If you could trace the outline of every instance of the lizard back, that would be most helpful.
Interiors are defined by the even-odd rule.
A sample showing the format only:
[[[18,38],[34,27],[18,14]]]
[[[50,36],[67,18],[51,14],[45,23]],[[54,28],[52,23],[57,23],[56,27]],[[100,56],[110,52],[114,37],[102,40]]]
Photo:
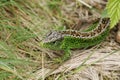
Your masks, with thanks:
[[[70,36],[76,38],[84,38],[82,39],[87,38],[88,39],[89,38],[93,38],[98,36],[106,30],[106,28],[108,28],[110,22],[109,18],[101,18],[96,28],[88,32],[82,32],[75,30],[71,30],[57,31],[53,31],[49,32],[45,39],[42,41],[45,43],[54,42],[54,41],[62,39],[66,36]]]

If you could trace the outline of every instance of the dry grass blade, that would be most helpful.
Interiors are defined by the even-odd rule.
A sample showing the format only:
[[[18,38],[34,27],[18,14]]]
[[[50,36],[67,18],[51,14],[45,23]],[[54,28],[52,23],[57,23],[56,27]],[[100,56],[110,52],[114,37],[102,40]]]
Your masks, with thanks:
[[[77,50],[72,50],[72,57],[67,61],[60,65],[61,64],[54,64],[52,58],[56,57],[57,56],[62,55],[63,52],[54,51],[46,49],[42,47],[40,47],[40,42],[45,36],[45,34],[51,30],[61,30],[66,28],[67,29],[75,29],[79,30],[82,28],[84,29],[91,24],[95,20],[100,17],[101,13],[105,7],[106,3],[106,0],[51,0],[0,0],[0,80],[38,80],[42,79],[45,80],[60,80],[58,79],[65,80],[90,80],[88,79],[95,80],[119,80],[120,72],[120,51],[117,49],[120,49],[120,48],[119,44],[115,42],[114,36],[115,34],[115,30],[111,31],[110,37],[107,39],[101,44],[100,44],[99,48],[94,47],[86,50],[87,49]],[[53,53],[57,53],[57,55],[55,54]],[[116,51],[118,52],[113,52]]]

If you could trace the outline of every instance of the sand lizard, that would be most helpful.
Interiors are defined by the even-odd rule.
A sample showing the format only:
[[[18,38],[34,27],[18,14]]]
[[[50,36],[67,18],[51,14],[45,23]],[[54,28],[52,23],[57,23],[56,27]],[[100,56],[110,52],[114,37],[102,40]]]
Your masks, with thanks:
[[[56,31],[52,31],[47,34],[45,39],[42,42],[42,46],[48,48],[55,50],[64,50],[65,54],[65,56],[64,54],[62,58],[61,56],[61,60],[63,60],[63,61],[68,59],[70,56],[70,49],[79,48],[85,48],[99,44],[99,43],[105,39],[108,34],[110,30],[109,23],[110,25],[110,19],[108,18],[101,18],[98,24],[95,28],[91,30],[86,32],[82,32],[75,30],[70,30]]]

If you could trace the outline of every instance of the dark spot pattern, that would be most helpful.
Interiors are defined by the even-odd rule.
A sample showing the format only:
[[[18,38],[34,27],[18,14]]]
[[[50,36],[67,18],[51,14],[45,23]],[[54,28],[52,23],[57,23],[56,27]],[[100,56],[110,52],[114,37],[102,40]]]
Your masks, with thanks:
[[[72,30],[60,31],[52,31],[47,34],[45,39],[43,41],[44,43],[55,42],[55,41],[60,40],[64,38],[64,36],[71,36],[77,38],[92,38],[97,36],[104,32],[109,25],[109,18],[102,18],[104,19],[100,19],[100,21],[97,27],[91,31],[87,32],[81,32],[76,30]]]
[[[109,22],[109,18],[105,18],[101,19],[97,27],[91,31],[89,32],[82,32],[74,30],[70,30],[62,31],[61,33],[65,35],[69,35],[73,37],[80,38],[91,38],[97,36],[103,32],[104,30],[105,32],[105,30],[109,25],[108,26]]]

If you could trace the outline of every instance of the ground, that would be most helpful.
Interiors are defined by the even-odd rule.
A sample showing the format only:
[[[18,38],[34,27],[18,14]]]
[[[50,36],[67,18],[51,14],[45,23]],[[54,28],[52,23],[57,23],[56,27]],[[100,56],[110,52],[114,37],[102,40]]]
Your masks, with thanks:
[[[117,28],[119,25],[113,28],[110,33],[108,37],[102,42],[98,45],[95,46],[88,49],[82,49],[72,50],[72,54],[70,59],[66,61],[61,64],[57,63],[54,63],[53,58],[58,57],[59,57],[64,54],[63,53],[62,51],[54,51],[40,47],[40,43],[42,39],[44,39],[46,33],[50,31],[51,30],[55,30],[64,28],[69,29],[77,29],[81,30],[87,28],[91,24],[98,18],[100,18],[101,15],[106,6],[106,0],[83,0],[85,1],[79,0],[23,0],[1,0],[0,3],[0,80],[45,80],[43,79],[50,80],[60,80],[58,79],[65,80],[119,80],[120,78],[120,45],[116,40]]]

